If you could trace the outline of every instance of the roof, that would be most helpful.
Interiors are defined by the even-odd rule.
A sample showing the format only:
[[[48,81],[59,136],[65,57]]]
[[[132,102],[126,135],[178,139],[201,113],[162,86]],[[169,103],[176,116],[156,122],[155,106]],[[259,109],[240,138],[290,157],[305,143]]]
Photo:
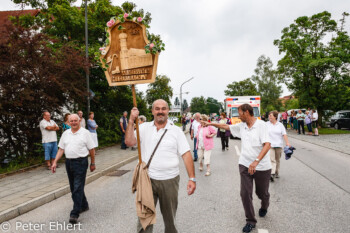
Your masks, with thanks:
[[[6,26],[10,24],[9,16],[19,16],[29,14],[33,16],[37,16],[39,14],[40,10],[38,9],[31,9],[29,10],[23,10],[5,11],[0,11],[0,36],[1,38],[6,30]]]

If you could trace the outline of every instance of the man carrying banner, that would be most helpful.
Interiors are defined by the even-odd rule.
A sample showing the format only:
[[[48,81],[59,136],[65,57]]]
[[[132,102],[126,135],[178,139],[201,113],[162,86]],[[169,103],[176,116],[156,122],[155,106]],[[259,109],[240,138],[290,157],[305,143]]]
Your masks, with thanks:
[[[149,166],[148,174],[151,180],[154,202],[156,204],[159,198],[161,214],[162,212],[165,228],[164,232],[171,233],[178,233],[175,224],[175,220],[178,203],[179,179],[179,155],[181,155],[185,165],[189,178],[187,189],[188,195],[192,195],[196,188],[196,183],[193,160],[190,151],[190,147],[184,134],[179,127],[175,126],[172,122],[168,120],[169,107],[166,101],[159,99],[152,104],[152,113],[154,117],[154,121],[150,122],[146,122],[139,126],[139,133],[140,137],[142,161],[147,163],[151,156],[152,152],[154,152],[153,158]],[[127,146],[132,146],[136,144],[137,140],[134,133],[134,122],[137,118],[139,114],[138,108],[134,107],[131,111],[129,122],[126,132],[125,142]],[[139,222],[136,232],[153,232],[153,225],[149,225],[145,230]],[[158,143],[157,149],[155,149]]]

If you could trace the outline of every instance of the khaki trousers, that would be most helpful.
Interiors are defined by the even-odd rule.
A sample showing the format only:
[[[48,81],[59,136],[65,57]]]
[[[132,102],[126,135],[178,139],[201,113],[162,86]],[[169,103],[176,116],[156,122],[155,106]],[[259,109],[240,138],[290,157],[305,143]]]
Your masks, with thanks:
[[[282,152],[282,148],[271,148],[270,151],[270,156],[272,168],[272,172],[271,173],[272,175],[277,174],[279,174],[280,166],[280,160]]]
[[[160,208],[163,218],[165,228],[164,231],[166,233],[177,233],[176,224],[175,222],[176,218],[176,213],[178,205],[178,199],[179,183],[180,177],[178,176],[174,178],[167,180],[157,180],[151,179],[155,207],[159,199],[160,204]],[[139,220],[138,219],[137,233],[153,233],[153,225],[148,226],[145,231],[143,229]]]
[[[207,150],[207,151],[203,148],[198,148],[198,157],[199,163],[202,163],[203,157],[204,159],[204,165],[206,165],[210,164],[211,151],[213,150]]]

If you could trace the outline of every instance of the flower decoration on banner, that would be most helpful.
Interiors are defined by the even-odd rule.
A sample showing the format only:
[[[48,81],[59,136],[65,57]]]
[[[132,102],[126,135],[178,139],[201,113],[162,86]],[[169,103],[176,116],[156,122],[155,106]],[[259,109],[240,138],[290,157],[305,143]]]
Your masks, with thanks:
[[[107,22],[105,30],[107,39],[106,40],[103,47],[99,48],[100,53],[103,55],[107,54],[106,47],[109,46],[109,42],[110,44],[108,30],[111,30],[117,23],[117,21],[123,23],[128,20],[141,24],[145,25],[147,29],[150,26],[145,22],[144,18],[139,16],[137,17],[132,17],[131,14],[125,12],[123,13],[118,15],[118,16],[110,18],[111,19]],[[147,36],[150,42],[150,43],[145,46],[145,49],[146,53],[150,53],[155,54],[165,50],[165,45],[161,40],[159,35],[156,36],[152,34],[149,34],[148,30],[146,30]],[[118,30],[123,30],[125,29],[122,25],[118,25]]]

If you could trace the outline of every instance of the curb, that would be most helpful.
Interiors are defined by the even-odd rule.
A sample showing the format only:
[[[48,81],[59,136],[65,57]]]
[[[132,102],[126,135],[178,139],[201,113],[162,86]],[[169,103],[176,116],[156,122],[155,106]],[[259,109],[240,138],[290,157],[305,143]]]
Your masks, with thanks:
[[[49,192],[41,196],[35,198],[31,200],[4,211],[0,213],[0,224],[4,222],[12,219],[18,216],[28,212],[36,208],[54,200],[66,194],[70,193],[70,189],[69,184],[65,186],[61,187],[56,190]],[[109,173],[137,159],[139,155],[136,155],[110,166],[103,170],[92,174],[86,177],[86,185]]]
[[[315,145],[325,148],[339,152],[345,154],[350,155],[350,153],[349,153],[342,151],[329,147],[323,145],[308,141],[300,139],[301,138],[295,137],[294,136],[296,135],[287,134],[287,136],[297,140],[309,143]]]

